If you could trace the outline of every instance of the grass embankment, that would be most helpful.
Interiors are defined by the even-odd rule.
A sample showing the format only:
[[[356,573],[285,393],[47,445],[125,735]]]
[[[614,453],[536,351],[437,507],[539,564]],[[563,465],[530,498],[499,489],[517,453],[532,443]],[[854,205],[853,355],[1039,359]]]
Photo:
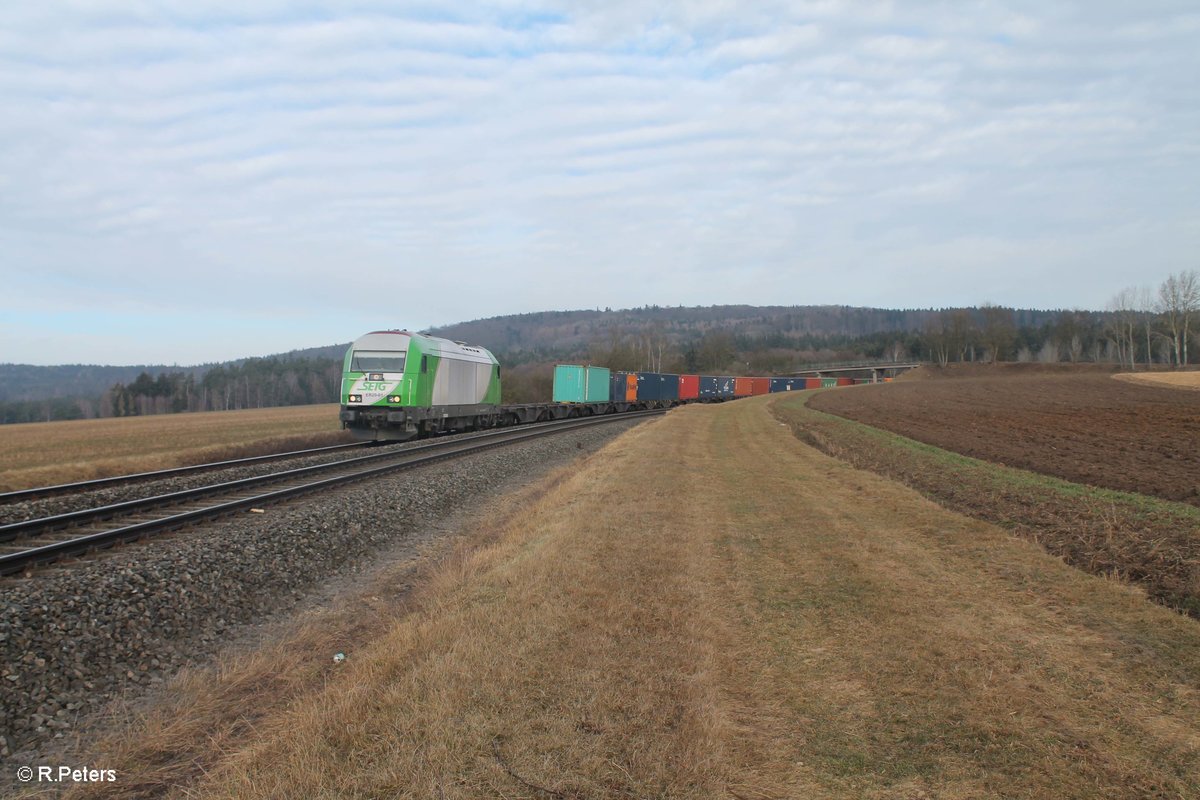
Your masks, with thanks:
[[[177,704],[159,713],[113,758],[90,761],[119,771],[117,786],[81,788],[78,796],[274,797],[769,798],[1192,797],[1200,791],[1200,627],[1120,583],[1091,577],[998,528],[945,510],[901,485],[851,467],[802,443],[766,411],[773,397],[686,408],[627,433],[606,449],[501,507],[408,593],[398,593],[392,576],[362,590],[373,612],[315,621],[318,628],[354,633],[345,643],[326,636],[310,654],[295,645],[227,664],[219,677],[193,679]],[[350,658],[339,668],[328,662],[335,642]]]
[[[341,429],[335,404],[278,408],[41,423],[0,426],[0,492],[144,471],[351,441]]]
[[[1119,577],[1143,587],[1150,597],[1200,618],[1200,508],[1138,494],[1096,488],[971,458],[807,407],[803,402],[793,401],[776,405],[776,412],[802,439],[854,465],[901,481],[951,509],[995,523],[1036,542],[1073,565],[1095,574]]]

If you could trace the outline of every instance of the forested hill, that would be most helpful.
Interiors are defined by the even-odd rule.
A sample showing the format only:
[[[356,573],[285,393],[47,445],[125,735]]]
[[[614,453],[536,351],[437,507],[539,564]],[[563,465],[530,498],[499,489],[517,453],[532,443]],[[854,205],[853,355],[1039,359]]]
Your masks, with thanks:
[[[663,337],[671,347],[682,348],[712,332],[723,332],[744,347],[758,342],[803,343],[803,349],[817,350],[823,344],[842,343],[882,334],[919,332],[949,310],[923,309],[898,310],[842,306],[735,306],[673,307],[648,306],[634,309],[543,312],[488,318],[435,328],[433,334],[476,344],[504,354],[514,363],[542,358],[565,358],[587,353],[597,345],[654,335]],[[1056,310],[1012,309],[1013,324],[1018,327],[1039,327],[1055,322],[1062,312]]]
[[[349,343],[293,351],[279,355],[184,367],[157,365],[117,366],[77,365],[45,366],[0,363],[0,423],[27,422],[85,418],[336,402],[342,359]]]
[[[164,371],[177,370],[181,368],[162,365],[111,366],[77,364],[73,365],[41,366],[7,363],[0,365],[0,403],[54,397],[86,396],[98,393],[119,382],[132,382],[143,372],[155,375]]]

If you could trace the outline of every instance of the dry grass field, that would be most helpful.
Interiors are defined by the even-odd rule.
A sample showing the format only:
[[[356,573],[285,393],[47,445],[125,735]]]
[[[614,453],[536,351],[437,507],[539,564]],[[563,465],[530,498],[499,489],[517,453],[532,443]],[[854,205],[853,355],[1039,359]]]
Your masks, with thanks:
[[[1135,383],[1181,389],[1200,390],[1200,370],[1190,372],[1166,372],[1144,373],[1121,373],[1113,376],[1114,378]]]
[[[175,684],[173,698],[87,763],[119,771],[115,786],[79,786],[69,797],[231,798],[895,798],[1176,798],[1200,796],[1200,627],[1120,582],[1088,575],[997,527],[946,510],[905,487],[832,458],[801,442],[769,409],[804,399],[771,396],[715,406],[688,406],[627,433],[599,453],[504,502],[490,518],[478,520],[422,574],[402,565],[270,647]],[[340,666],[329,658],[338,649],[349,654]]]
[[[0,426],[0,491],[6,491],[260,454],[298,447],[317,446],[351,440],[340,429],[336,404],[247,410],[25,424]]]

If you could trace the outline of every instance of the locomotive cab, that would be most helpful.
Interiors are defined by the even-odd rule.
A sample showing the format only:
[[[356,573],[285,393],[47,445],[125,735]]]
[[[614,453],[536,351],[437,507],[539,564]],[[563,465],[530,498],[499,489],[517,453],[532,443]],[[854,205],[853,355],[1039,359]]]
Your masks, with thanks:
[[[409,339],[406,334],[374,333],[360,338],[348,351],[345,360],[342,390],[342,402],[344,406],[402,406],[408,404],[411,381],[405,381]]]

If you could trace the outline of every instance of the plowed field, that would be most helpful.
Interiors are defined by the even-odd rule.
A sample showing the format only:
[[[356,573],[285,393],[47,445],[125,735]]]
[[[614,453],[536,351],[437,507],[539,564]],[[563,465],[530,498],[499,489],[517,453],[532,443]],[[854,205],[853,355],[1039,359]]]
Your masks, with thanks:
[[[962,454],[1096,486],[1134,492],[1200,505],[1200,393],[1116,380],[1108,373],[1023,370],[1003,366],[940,379],[904,381],[819,394],[810,401],[810,406]]]

